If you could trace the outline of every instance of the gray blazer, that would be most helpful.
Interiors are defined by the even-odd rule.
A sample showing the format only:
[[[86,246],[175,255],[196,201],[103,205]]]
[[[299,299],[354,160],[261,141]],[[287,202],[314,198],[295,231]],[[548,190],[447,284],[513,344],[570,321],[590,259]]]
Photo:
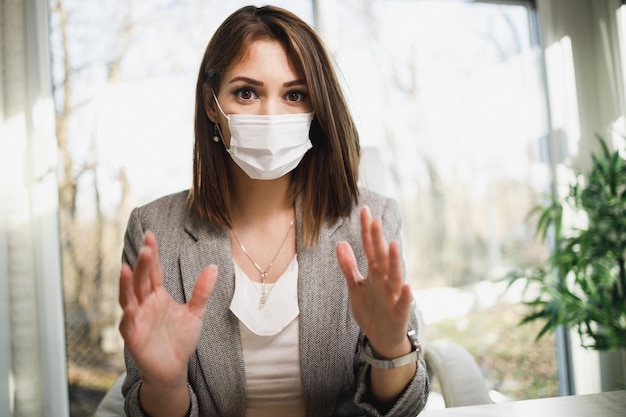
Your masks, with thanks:
[[[245,417],[246,407],[246,381],[238,319],[229,309],[234,290],[234,276],[228,229],[199,219],[191,215],[186,205],[187,191],[164,197],[142,207],[134,209],[129,220],[124,242],[123,261],[134,266],[146,229],[156,234],[166,288],[178,303],[188,302],[198,273],[208,264],[217,264],[219,271],[217,283],[209,299],[199,344],[189,363],[188,380],[192,399],[191,416]],[[336,259],[335,246],[340,241],[347,241],[352,245],[361,272],[366,276],[367,264],[361,242],[359,210],[355,209],[350,216],[322,229],[318,244],[304,249],[301,232],[302,211],[297,209],[297,256],[299,267],[298,300],[300,311],[300,342],[301,372],[307,416],[381,416],[380,412],[372,405],[368,385],[369,366],[361,361],[357,353],[360,332],[350,310],[347,286]],[[386,415],[397,417],[415,416],[422,410],[428,395],[428,382],[424,362],[420,359],[415,376],[401,397]],[[359,206],[368,205],[373,215],[382,219],[387,240],[400,240],[401,213],[396,202],[362,188]],[[139,401],[140,375],[130,355],[125,353],[127,376],[123,388],[126,414],[130,416],[143,416]],[[412,314],[412,326],[416,329],[417,323]]]

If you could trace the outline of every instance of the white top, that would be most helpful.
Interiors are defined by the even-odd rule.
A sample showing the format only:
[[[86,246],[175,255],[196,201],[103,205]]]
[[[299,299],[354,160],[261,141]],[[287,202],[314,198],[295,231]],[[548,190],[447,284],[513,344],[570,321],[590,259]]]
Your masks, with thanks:
[[[264,307],[259,310],[259,299],[261,295],[261,284],[250,280],[240,267],[234,262],[235,280],[235,292],[229,308],[238,317],[241,336],[246,377],[247,395],[247,417],[302,417],[306,415],[304,403],[301,376],[299,346],[299,310],[297,298],[298,268],[297,260],[295,256],[284,273],[274,284],[266,284],[266,288],[269,293]]]

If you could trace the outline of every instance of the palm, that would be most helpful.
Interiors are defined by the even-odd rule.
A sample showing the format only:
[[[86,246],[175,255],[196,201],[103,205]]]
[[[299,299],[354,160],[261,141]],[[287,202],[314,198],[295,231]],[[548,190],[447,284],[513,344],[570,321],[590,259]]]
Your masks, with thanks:
[[[360,327],[370,340],[388,340],[390,346],[405,340],[408,320],[408,310],[405,305],[403,288],[392,288],[385,282],[371,282],[378,280],[370,273],[367,279],[359,280],[350,291],[350,300],[354,317]]]
[[[144,378],[164,384],[175,383],[186,377],[186,365],[199,340],[206,301],[214,285],[217,272],[215,267],[208,267],[200,273],[191,300],[182,306],[173,300],[162,284],[162,276],[154,237],[150,234],[146,238],[146,243],[133,272],[128,265],[124,265],[121,272],[120,287],[120,303],[124,311],[120,329],[127,348]]]
[[[360,328],[368,337],[370,341],[377,351],[393,353],[405,341],[411,300],[410,289],[404,282],[399,249],[396,243],[387,244],[383,236],[380,222],[372,220],[367,210],[363,210],[361,214],[361,221],[363,245],[368,262],[368,279],[363,279],[358,270],[350,245],[346,243],[339,245],[337,249],[338,261],[347,281],[353,314]]]

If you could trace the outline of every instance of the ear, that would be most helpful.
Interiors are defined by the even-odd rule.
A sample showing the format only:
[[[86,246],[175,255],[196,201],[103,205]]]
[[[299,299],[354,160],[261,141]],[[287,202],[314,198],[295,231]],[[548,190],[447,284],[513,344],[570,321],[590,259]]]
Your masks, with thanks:
[[[214,123],[218,123],[219,122],[216,105],[211,89],[206,83],[203,87],[203,92],[204,106],[205,112],[210,121]]]

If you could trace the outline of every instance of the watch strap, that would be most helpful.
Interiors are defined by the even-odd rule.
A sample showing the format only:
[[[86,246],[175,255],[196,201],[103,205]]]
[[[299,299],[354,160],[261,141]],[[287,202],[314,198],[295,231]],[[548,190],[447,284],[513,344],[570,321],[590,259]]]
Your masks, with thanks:
[[[363,336],[361,343],[361,350],[360,348],[361,357],[365,362],[376,368],[391,369],[417,362],[420,349],[419,343],[417,339],[416,332],[412,329],[408,329],[407,336],[411,343],[412,349],[410,353],[394,358],[378,358],[373,355],[373,351],[368,341],[366,336]]]

